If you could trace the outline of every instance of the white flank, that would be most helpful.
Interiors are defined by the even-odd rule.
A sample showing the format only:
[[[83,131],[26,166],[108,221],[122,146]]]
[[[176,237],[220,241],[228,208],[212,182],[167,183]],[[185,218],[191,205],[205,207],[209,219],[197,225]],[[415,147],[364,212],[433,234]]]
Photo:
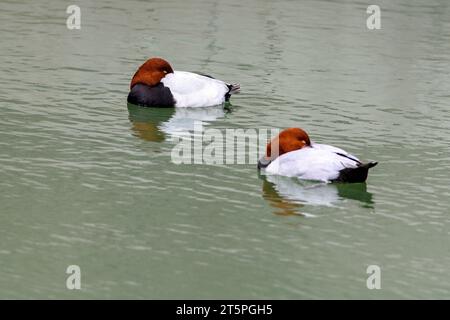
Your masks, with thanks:
[[[336,179],[339,175],[340,170],[347,168],[353,168],[357,167],[359,159],[343,150],[332,146],[320,144],[312,144],[312,147],[307,147],[281,155],[271,163],[266,169],[266,174],[276,174],[291,177],[297,177],[304,180],[314,180],[327,182]],[[348,156],[346,157],[336,154],[339,153]]]
[[[176,102],[176,107],[203,107],[219,105],[225,102],[225,95],[229,90],[225,82],[190,72],[176,71],[167,75],[160,81],[171,90],[173,96]]]

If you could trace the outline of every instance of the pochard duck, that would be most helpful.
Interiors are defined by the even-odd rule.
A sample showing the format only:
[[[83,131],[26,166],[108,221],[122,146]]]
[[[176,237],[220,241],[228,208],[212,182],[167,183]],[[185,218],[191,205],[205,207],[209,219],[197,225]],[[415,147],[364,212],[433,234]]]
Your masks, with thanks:
[[[130,103],[147,107],[204,107],[223,104],[224,102],[228,101],[231,95],[240,91],[240,84],[229,84],[205,75],[182,71],[174,71],[169,63],[163,59],[159,58],[151,58],[141,65],[134,75],[131,81],[129,94],[127,99]]]
[[[327,182],[362,182],[366,181],[369,169],[378,164],[374,162],[363,163],[355,156],[339,148],[329,145],[313,143],[306,132],[299,128],[289,128],[284,130],[267,145],[266,149],[266,153],[258,162],[258,168],[265,170],[266,174],[276,174],[291,177],[296,177],[303,180],[313,180]]]

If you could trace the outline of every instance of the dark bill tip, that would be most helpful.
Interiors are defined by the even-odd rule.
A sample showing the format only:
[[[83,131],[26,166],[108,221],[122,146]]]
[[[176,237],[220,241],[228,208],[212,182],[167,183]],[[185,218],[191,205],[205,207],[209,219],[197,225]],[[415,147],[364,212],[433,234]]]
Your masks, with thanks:
[[[271,163],[271,160],[267,158],[264,156],[262,157],[258,160],[258,169],[265,168]]]

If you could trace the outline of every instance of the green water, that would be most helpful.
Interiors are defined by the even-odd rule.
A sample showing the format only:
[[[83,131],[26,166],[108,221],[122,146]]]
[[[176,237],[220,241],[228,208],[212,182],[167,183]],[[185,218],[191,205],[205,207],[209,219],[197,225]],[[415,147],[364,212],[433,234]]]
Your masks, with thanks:
[[[81,30],[66,29],[66,3],[54,0],[34,1],[1,1],[0,20],[0,298],[394,298],[449,298],[450,168],[450,3],[446,1],[380,1],[382,30],[366,29],[367,3],[356,1],[214,1],[75,1],[81,7]],[[347,185],[302,184],[290,179],[259,176],[255,164],[227,165],[177,165],[170,161],[174,133],[189,130],[194,120],[203,121],[204,128],[263,128],[300,126],[309,132],[313,140],[342,147],[364,159],[380,161],[365,184]],[[242,94],[233,97],[230,110],[214,107],[203,111],[142,109],[126,105],[129,80],[139,64],[152,56],[164,56],[176,69],[202,72],[242,85]],[[370,290],[366,286],[366,267],[375,264],[381,267],[381,290]],[[77,264],[81,269],[81,290],[66,289],[66,267]]]

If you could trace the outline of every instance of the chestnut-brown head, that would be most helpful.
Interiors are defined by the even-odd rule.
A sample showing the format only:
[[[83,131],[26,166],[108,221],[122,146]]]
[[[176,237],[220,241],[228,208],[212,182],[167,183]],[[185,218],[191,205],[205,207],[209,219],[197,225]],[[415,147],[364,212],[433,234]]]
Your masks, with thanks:
[[[164,76],[170,73],[174,72],[172,68],[168,62],[161,58],[151,58],[142,65],[139,68],[136,72],[133,77],[130,86],[130,90],[135,84],[140,83],[145,84],[150,86],[154,86],[158,84]]]
[[[309,137],[307,133],[303,130],[299,128],[289,128],[284,130],[267,145],[266,150],[266,154],[260,159],[258,163],[258,167],[265,167],[267,166],[280,155],[293,151],[301,149],[305,147],[311,146],[311,142]]]

